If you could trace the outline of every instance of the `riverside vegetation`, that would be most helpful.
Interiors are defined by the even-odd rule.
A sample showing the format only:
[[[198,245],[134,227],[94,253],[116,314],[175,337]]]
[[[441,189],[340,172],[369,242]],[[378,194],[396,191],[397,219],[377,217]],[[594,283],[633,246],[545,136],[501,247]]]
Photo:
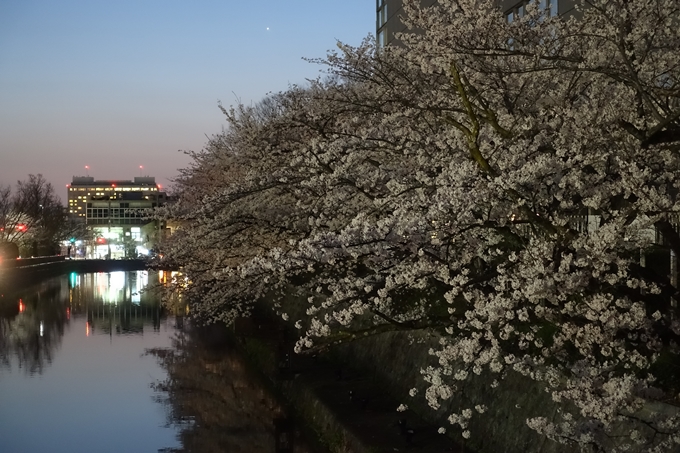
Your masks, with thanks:
[[[372,37],[356,48],[342,44],[318,62],[326,69],[323,77],[269,96],[256,105],[222,108],[229,125],[198,152],[177,181],[178,201],[166,213],[183,225],[165,247],[165,259],[181,268],[190,284],[179,285],[197,321],[229,323],[248,314],[255,302],[264,300],[299,331],[298,352],[322,350],[328,345],[376,335],[434,335],[438,340],[429,348],[430,360],[408,398],[423,398],[435,411],[452,399],[439,432],[465,437],[485,435],[471,430],[471,419],[492,416],[498,408],[471,393],[458,398],[464,386],[484,373],[493,389],[519,374],[548,395],[555,405],[525,418],[527,426],[542,436],[584,451],[667,452],[680,445],[678,341],[679,337],[677,264],[680,248],[678,229],[680,177],[680,4],[675,0],[582,0],[574,18],[551,17],[540,2],[529,2],[524,16],[509,23],[492,0],[442,0],[429,7],[405,0],[402,45],[376,48]]]

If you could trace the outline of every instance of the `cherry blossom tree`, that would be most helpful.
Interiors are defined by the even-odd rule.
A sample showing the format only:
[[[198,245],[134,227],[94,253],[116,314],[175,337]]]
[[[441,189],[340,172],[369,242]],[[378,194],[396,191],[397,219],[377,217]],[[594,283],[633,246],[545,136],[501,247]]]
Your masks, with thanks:
[[[539,2],[528,5],[525,16],[509,23],[491,0],[442,0],[429,8],[406,0],[402,45],[376,49],[371,40],[356,48],[343,45],[319,62],[327,69],[325,77],[275,95],[256,106],[225,110],[229,127],[214,137],[179,179],[180,199],[172,213],[186,223],[171,245],[169,256],[182,266],[191,283],[185,286],[197,318],[228,322],[247,313],[255,300],[265,300],[300,329],[299,351],[389,331],[428,331],[440,338],[435,365],[424,370],[427,401],[434,409],[460,389],[461,383],[485,372],[496,376],[494,387],[510,373],[519,373],[541,384],[561,407],[562,421],[539,416],[526,420],[530,427],[556,441],[580,446],[584,451],[672,451],[680,442],[678,403],[678,289],[680,158],[680,4],[673,0],[584,0],[573,17],[550,17]],[[473,403],[450,414],[449,421],[467,437],[470,418],[494,409]]]

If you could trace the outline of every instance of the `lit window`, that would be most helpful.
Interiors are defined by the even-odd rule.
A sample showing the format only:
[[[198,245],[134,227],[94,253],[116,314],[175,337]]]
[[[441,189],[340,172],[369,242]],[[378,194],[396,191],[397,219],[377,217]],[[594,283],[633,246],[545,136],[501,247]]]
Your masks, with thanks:
[[[524,16],[526,12],[526,5],[530,4],[532,1],[537,2],[540,10],[547,10],[549,16],[558,16],[558,4],[559,0],[526,0],[516,4],[513,8],[506,12],[506,22],[511,23],[515,18]]]

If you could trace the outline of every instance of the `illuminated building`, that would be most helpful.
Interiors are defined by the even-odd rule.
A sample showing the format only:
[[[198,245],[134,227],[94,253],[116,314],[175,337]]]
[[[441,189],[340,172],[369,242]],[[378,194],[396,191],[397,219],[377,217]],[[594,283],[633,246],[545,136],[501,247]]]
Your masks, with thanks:
[[[68,188],[68,216],[75,221],[84,222],[91,235],[91,242],[81,251],[85,256],[97,258],[105,257],[116,258],[129,257],[146,253],[160,239],[161,225],[157,222],[148,218],[150,210],[165,204],[167,197],[152,176],[136,177],[132,180],[97,180],[89,176],[74,176]]]

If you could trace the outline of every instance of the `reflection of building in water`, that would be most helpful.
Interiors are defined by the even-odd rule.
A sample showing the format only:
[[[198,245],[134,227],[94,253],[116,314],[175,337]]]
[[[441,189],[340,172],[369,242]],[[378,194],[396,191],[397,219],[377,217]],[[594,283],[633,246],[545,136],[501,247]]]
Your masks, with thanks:
[[[71,274],[48,279],[36,285],[23,288],[16,293],[0,295],[0,369],[17,367],[31,374],[40,373],[51,363],[54,351],[58,349],[68,325],[76,325],[79,332],[85,323],[81,335],[103,334],[108,335],[142,334],[145,329],[159,331],[166,320],[166,311],[161,307],[159,294],[148,290],[149,275],[146,271],[91,274]],[[157,282],[158,276],[154,274],[152,280]],[[168,319],[171,324],[175,319]]]
[[[181,291],[166,291],[163,292],[163,305],[173,316],[180,317],[189,315],[189,306],[183,299]],[[172,287],[179,289],[186,287],[189,283],[188,277],[182,273],[177,271],[168,271],[158,270],[158,283],[166,289]]]
[[[151,325],[154,330],[160,330],[161,319],[166,316],[160,304],[158,295],[148,289],[149,277],[147,270],[130,272],[95,273],[91,274],[72,274],[69,279],[69,285],[71,289],[71,304],[74,316],[85,315],[87,319],[86,334],[90,335],[94,333],[117,334],[129,334],[142,333],[145,325]]]
[[[124,303],[130,303],[138,305],[153,303],[158,303],[158,296],[147,289],[149,278],[149,271],[135,271],[127,272],[122,271],[110,273],[70,274],[69,285],[78,302],[86,300],[99,303],[116,305]]]
[[[141,306],[128,303],[118,305],[96,304],[90,306],[87,312],[87,334],[90,335],[95,333],[114,334],[139,334],[143,333],[145,325],[151,324],[154,331],[160,330],[161,320],[164,314],[160,305],[150,306]]]
[[[148,271],[139,271],[128,273],[124,272],[102,273],[91,274],[87,277],[92,277],[96,290],[95,297],[100,298],[103,303],[114,304],[121,302],[129,302],[139,305],[141,302],[141,293],[148,284]]]

